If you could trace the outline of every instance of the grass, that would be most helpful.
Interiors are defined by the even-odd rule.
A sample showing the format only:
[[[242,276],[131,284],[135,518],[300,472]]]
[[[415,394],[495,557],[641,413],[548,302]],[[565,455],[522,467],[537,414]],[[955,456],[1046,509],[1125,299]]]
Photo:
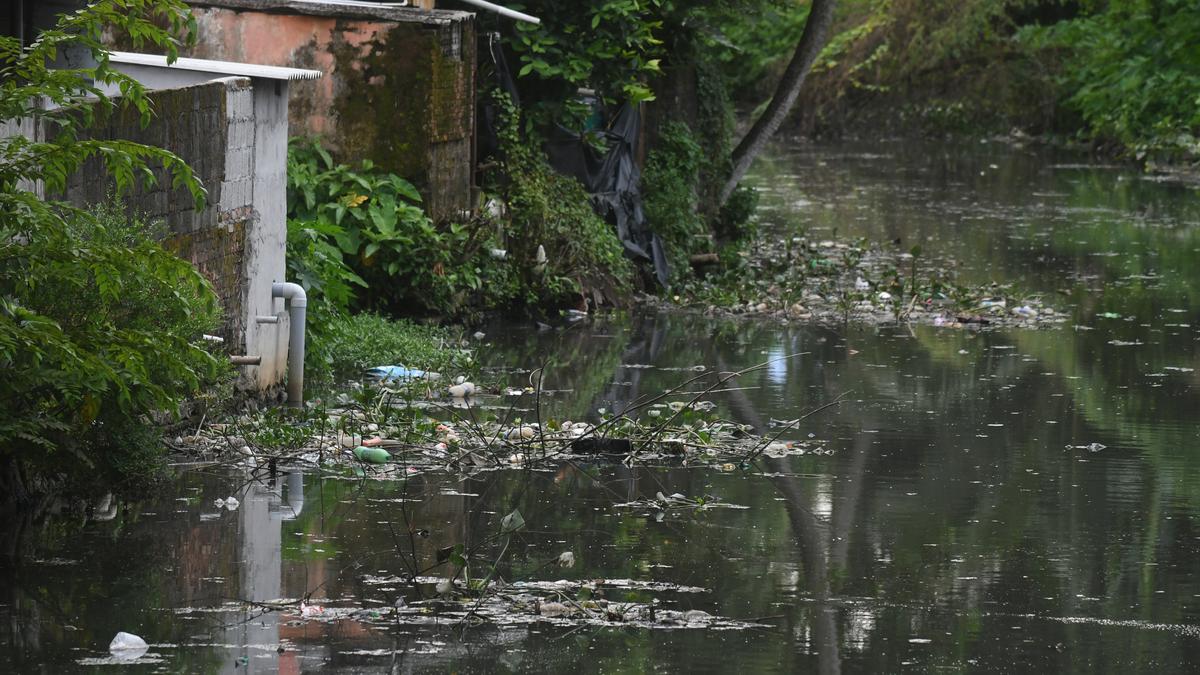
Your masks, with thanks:
[[[461,337],[453,331],[444,328],[420,324],[401,319],[392,319],[369,312],[350,316],[338,317],[326,323],[321,334],[315,336],[308,363],[312,378],[326,383],[336,378],[359,375],[367,368],[385,365],[397,365],[450,374],[466,373],[475,367],[470,350],[463,347]]]

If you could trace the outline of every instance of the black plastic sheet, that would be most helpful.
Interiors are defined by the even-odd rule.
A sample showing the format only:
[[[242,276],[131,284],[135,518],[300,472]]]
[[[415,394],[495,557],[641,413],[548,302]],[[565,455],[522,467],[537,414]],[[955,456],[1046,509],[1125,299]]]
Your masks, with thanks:
[[[641,115],[634,106],[627,104],[620,108],[615,116],[605,128],[582,133],[559,126],[552,130],[545,146],[550,165],[560,173],[578,178],[589,193],[594,211],[613,226],[628,256],[635,260],[652,264],[657,281],[664,286],[669,278],[669,268],[661,240],[648,226],[643,209],[640,188],[640,171],[635,160],[635,150],[640,131]],[[492,156],[498,150],[497,115],[494,104],[479,105],[478,132],[478,158]],[[488,37],[488,49],[497,83],[519,105],[516,87],[497,36]],[[605,150],[601,153],[588,139],[597,133],[604,139]]]
[[[585,135],[559,126],[548,137],[545,148],[551,165],[556,171],[579,179],[590,194],[594,210],[614,227],[628,255],[634,259],[652,264],[658,283],[665,285],[669,277],[669,268],[661,240],[648,226],[642,206],[640,187],[640,171],[635,160],[635,149],[641,125],[641,115],[631,104],[623,105],[607,127],[599,132],[605,142],[605,151],[598,151]]]

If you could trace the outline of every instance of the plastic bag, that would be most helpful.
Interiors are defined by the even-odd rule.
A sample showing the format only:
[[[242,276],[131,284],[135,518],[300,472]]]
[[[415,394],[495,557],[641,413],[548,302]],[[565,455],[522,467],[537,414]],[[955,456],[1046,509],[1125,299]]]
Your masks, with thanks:
[[[145,654],[149,649],[149,645],[140,637],[136,635],[122,631],[117,633],[110,643],[109,648],[111,654],[117,659],[121,661],[132,661],[136,660]]]

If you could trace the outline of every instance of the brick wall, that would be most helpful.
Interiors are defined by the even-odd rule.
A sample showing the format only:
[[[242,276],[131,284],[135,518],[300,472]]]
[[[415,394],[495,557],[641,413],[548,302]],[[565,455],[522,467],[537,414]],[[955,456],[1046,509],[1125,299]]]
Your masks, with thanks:
[[[154,182],[141,181],[121,199],[130,212],[150,222],[163,222],[167,228],[164,246],[191,262],[210,282],[220,299],[224,319],[219,333],[231,353],[246,352],[246,257],[248,236],[258,219],[253,204],[255,129],[253,94],[249,80],[233,78],[175,89],[157,90],[148,94],[156,114],[144,128],[135,109],[117,111],[88,131],[92,138],[131,140],[167,149],[187,162],[208,192],[203,208],[197,209],[192,194],[184,187],[173,187],[170,173],[160,165],[153,166]],[[65,198],[79,207],[107,200],[116,186],[98,158],[92,158],[68,182]]]
[[[174,233],[189,233],[215,220],[224,173],[224,156],[226,132],[226,87],[221,82],[190,87],[153,92],[149,95],[156,114],[144,129],[136,109],[119,110],[89,130],[89,137],[104,139],[134,139],[142,143],[170,150],[187,161],[209,192],[205,206],[199,212],[191,195],[185,188],[173,188],[170,173],[161,166],[153,166],[154,184],[141,182],[128,194],[128,202],[134,211],[150,220],[166,220]],[[92,158],[68,181],[67,194],[69,201],[81,206],[104,201],[113,191],[113,183],[99,158]]]
[[[242,386],[266,391],[282,382],[286,371],[288,320],[282,300],[272,297],[271,283],[286,280],[286,229],[285,214],[288,81],[265,78],[223,77],[198,84],[151,91],[147,95],[155,113],[145,127],[134,110],[117,110],[98,117],[87,133],[93,138],[132,141],[169,150],[186,162],[207,190],[207,198],[199,208],[189,189],[173,186],[172,176],[163,166],[151,165],[152,181],[141,180],[121,195],[121,203],[133,214],[149,223],[164,223],[163,245],[194,265],[213,284],[223,311],[223,324],[219,332],[229,353],[261,356],[261,365],[242,368]],[[116,185],[100,159],[93,158],[68,179],[65,194],[56,196],[84,209],[111,199]],[[52,133],[33,119],[0,123],[0,135],[19,134],[38,141]],[[25,187],[43,193],[39,184]],[[274,317],[260,323],[257,316]]]
[[[242,309],[245,283],[244,261],[248,219],[230,219],[216,227],[203,228],[187,234],[176,234],[168,237],[163,245],[179,256],[188,260],[212,283],[224,312],[224,320],[220,332],[231,352],[242,353],[245,347],[244,342],[245,321]]]

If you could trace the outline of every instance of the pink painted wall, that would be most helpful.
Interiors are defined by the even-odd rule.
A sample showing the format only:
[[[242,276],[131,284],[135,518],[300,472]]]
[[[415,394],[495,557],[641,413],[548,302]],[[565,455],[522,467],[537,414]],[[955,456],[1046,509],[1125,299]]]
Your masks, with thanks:
[[[472,208],[472,193],[475,99],[474,92],[475,46],[473,15],[461,12],[408,10],[373,16],[325,16],[278,5],[266,10],[250,8],[249,0],[198,1],[192,9],[198,23],[198,43],[185,55],[200,58],[312,69],[325,73],[319,80],[292,82],[289,112],[290,135],[318,135],[340,161],[355,165],[364,158],[413,182],[423,194],[426,208],[435,219],[447,219]]]

